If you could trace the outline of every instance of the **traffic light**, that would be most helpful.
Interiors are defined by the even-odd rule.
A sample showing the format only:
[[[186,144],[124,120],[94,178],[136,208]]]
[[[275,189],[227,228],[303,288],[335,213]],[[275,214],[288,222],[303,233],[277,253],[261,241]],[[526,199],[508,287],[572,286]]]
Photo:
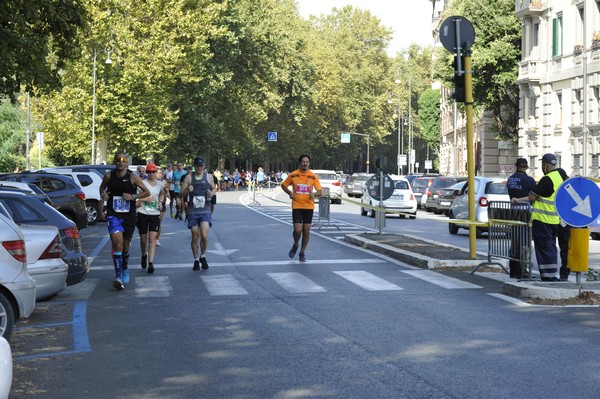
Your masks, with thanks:
[[[458,102],[465,102],[465,84],[464,61],[464,57],[460,57],[460,67],[459,64],[459,56],[455,54],[453,63],[454,73],[454,79],[453,77],[454,87],[453,98]]]
[[[387,167],[387,157],[385,156],[378,156],[375,162],[375,166],[379,169],[386,169]]]

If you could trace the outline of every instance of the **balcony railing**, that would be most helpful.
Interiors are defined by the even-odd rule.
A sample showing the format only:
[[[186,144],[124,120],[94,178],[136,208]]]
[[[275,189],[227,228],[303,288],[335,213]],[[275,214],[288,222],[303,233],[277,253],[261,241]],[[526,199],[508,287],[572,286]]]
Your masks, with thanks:
[[[517,83],[531,82],[532,83],[539,83],[540,79],[541,71],[539,70],[541,67],[541,62],[537,60],[528,60],[520,62],[519,67],[519,73]]]
[[[517,17],[521,17],[529,15],[530,16],[534,15],[538,15],[548,7],[542,0],[516,0],[515,10]]]

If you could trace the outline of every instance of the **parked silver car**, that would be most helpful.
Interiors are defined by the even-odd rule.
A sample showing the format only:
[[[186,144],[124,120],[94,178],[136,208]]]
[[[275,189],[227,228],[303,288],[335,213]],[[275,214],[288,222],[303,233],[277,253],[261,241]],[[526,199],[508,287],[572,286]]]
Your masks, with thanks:
[[[0,286],[4,289],[0,289],[0,334],[9,341],[13,330],[15,320],[22,318],[28,318],[35,308],[36,290],[34,281],[27,271],[25,240],[23,234],[16,224],[0,212],[0,265]]]
[[[475,221],[486,223],[488,220],[488,205],[490,201],[510,201],[506,184],[506,179],[501,177],[493,178],[476,176],[474,179],[475,217]],[[469,220],[468,193],[468,184],[465,184],[464,188],[460,191],[458,196],[453,200],[448,218],[453,219]],[[459,228],[463,228],[468,229],[468,225],[462,224],[449,223],[449,234],[458,234]],[[487,232],[487,227],[476,227],[476,236],[481,237],[483,232]]]

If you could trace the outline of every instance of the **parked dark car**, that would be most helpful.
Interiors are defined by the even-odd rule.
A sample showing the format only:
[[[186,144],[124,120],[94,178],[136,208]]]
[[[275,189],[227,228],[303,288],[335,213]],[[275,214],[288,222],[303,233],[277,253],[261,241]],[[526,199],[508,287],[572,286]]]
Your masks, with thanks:
[[[368,179],[373,174],[364,174],[354,174],[349,177],[344,187],[344,192],[350,197],[354,197],[359,198],[363,196],[365,184]]]
[[[426,191],[429,187],[433,181],[434,177],[428,176],[421,176],[423,177],[418,177],[412,180],[411,185],[412,190],[414,195],[417,200],[417,204],[418,208],[423,208],[423,196]]]
[[[82,229],[88,226],[88,218],[85,200],[85,195],[81,188],[71,177],[53,173],[43,172],[44,171],[33,172],[25,171],[27,172],[4,174],[0,175],[0,181],[9,181],[24,182],[30,184],[34,184],[44,192],[51,200],[55,208],[61,213],[76,224],[78,229]]]
[[[79,231],[73,222],[49,205],[33,197],[24,194],[4,191],[0,191],[0,202],[7,210],[15,223],[19,225],[23,224],[36,225],[52,225],[58,228],[61,240],[61,258],[69,267],[67,278],[67,285],[77,284],[84,279],[89,271],[89,265],[87,256],[82,251],[81,240]]]
[[[464,176],[457,177],[451,176],[437,176],[433,181],[429,187],[425,192],[426,199],[424,203],[424,208],[426,211],[433,212],[437,214],[442,213],[437,210],[437,199],[441,193],[442,189],[462,181],[466,181],[468,177]]]
[[[449,187],[441,189],[441,192],[437,199],[436,209],[439,213],[443,213],[448,217],[452,204],[453,200],[458,196],[460,192],[467,183],[467,181],[461,181]]]
[[[113,164],[107,164],[105,165],[73,165],[58,167],[44,168],[45,171],[50,172],[59,171],[86,172],[93,171],[99,175],[103,178],[107,172],[114,170],[117,166]]]
[[[7,191],[22,192],[33,196],[39,199],[40,201],[45,202],[52,206],[53,204],[49,197],[34,184],[28,184],[20,182],[0,182],[0,190]]]

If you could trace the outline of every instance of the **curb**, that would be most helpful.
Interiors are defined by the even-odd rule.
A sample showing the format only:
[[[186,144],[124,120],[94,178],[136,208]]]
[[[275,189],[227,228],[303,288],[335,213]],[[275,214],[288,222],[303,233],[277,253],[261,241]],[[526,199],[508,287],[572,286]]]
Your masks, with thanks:
[[[425,256],[425,255],[400,249],[386,244],[382,244],[353,234],[351,235],[345,235],[344,240],[349,243],[383,254],[402,261],[411,265],[426,269],[431,269],[447,267],[469,267],[473,268],[485,263],[488,263],[487,260],[478,259],[474,260],[467,259],[461,260],[442,260]],[[442,245],[436,243],[435,245],[443,246],[457,250],[465,253],[465,259],[469,254],[461,249],[446,244]],[[508,267],[508,260],[502,259],[497,259],[497,263],[501,263],[504,267]],[[418,240],[426,241],[421,238]]]
[[[504,281],[502,293],[515,298],[526,299],[556,300],[577,298],[581,290],[600,294],[600,282],[588,282],[578,285],[573,282],[547,282],[522,280],[518,281],[517,280]],[[419,253],[411,252],[388,245],[379,243],[354,234],[344,236],[344,241],[378,253],[383,254],[406,263],[410,265],[425,269],[431,269],[447,267],[458,267],[473,268],[483,263],[488,263],[487,260],[442,260],[428,257]],[[444,246],[462,251],[468,258],[468,253],[459,248],[447,244],[431,243],[437,245]],[[504,267],[508,268],[508,259],[496,259],[497,263],[501,263]],[[477,276],[499,280],[491,276],[486,276],[487,273],[478,272]],[[509,277],[503,274],[507,279]]]

